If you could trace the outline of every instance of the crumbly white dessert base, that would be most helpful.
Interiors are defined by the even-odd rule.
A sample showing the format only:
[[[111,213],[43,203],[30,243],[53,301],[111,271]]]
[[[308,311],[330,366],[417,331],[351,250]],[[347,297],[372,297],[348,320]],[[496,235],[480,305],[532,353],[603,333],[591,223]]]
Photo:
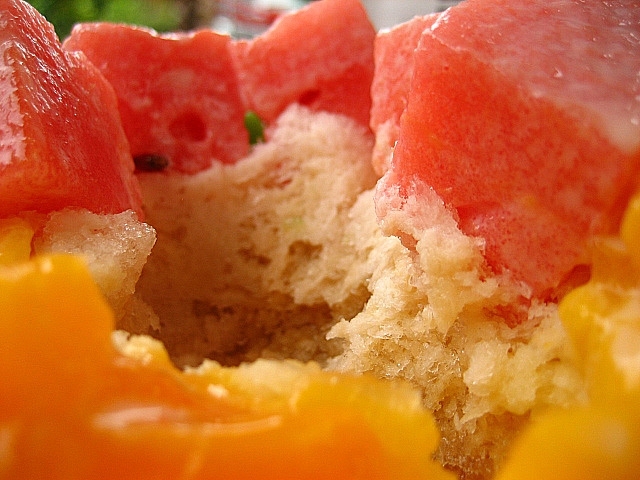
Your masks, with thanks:
[[[482,241],[464,235],[458,228],[455,219],[436,194],[424,185],[416,185],[405,201],[386,185],[384,177],[378,184],[377,210],[384,215],[383,230],[404,232],[407,248],[380,232],[376,235],[381,239],[369,253],[368,262],[377,266],[366,284],[371,295],[364,307],[354,318],[338,322],[330,331],[327,337],[342,340],[344,351],[329,360],[327,367],[346,372],[372,372],[383,378],[408,380],[421,390],[425,405],[433,411],[443,434],[438,456],[443,463],[461,472],[464,478],[489,478],[502,460],[512,439],[529,416],[552,405],[566,407],[586,400],[583,382],[574,362],[574,355],[559,317],[557,305],[534,302],[518,306],[528,290],[504,277],[498,277],[487,271],[481,255]],[[516,325],[508,325],[505,318],[513,315],[513,307],[523,320]],[[369,212],[373,211],[373,202],[367,202]]]
[[[69,211],[49,218],[36,249],[78,252],[88,257],[94,273],[119,316],[118,326],[130,332],[149,334],[162,340],[177,365],[198,365],[207,357],[228,366],[263,358],[311,360],[327,369],[352,373],[371,373],[385,379],[406,379],[421,391],[424,404],[433,411],[443,436],[437,457],[467,479],[489,478],[506,452],[511,439],[528,417],[552,405],[568,406],[585,400],[584,388],[555,304],[519,304],[527,289],[487,271],[482,258],[482,241],[462,235],[453,217],[434,193],[419,184],[405,202],[390,189],[374,204],[377,178],[371,167],[372,135],[346,118],[291,107],[270,130],[270,139],[237,165],[217,165],[193,177],[153,172],[141,176],[148,226],[128,214],[103,217]],[[521,322],[504,323],[515,307]],[[387,232],[405,231],[403,241]],[[378,224],[376,207],[386,220]],[[133,288],[142,268],[135,294]]]
[[[281,117],[268,142],[257,146],[247,158],[234,165],[217,164],[199,175],[145,174],[140,177],[148,221],[157,230],[158,241],[142,274],[137,290],[161,317],[161,329],[155,334],[166,344],[174,359],[181,364],[196,364],[206,357],[230,365],[265,357],[325,360],[339,352],[337,343],[325,339],[328,328],[342,317],[350,318],[361,310],[368,295],[365,285],[369,273],[361,266],[364,262],[363,242],[369,242],[370,231],[363,232],[348,226],[354,222],[350,213],[361,192],[374,186],[375,178],[370,166],[372,135],[345,118],[294,107]]]
[[[134,211],[127,211],[119,214],[101,215],[84,210],[66,209],[51,214],[40,220],[42,227],[34,236],[34,254],[57,253],[68,253],[82,256],[86,260],[92,275],[114,312],[117,323],[124,322],[128,327],[158,325],[158,320],[151,308],[134,295],[138,279],[156,240],[155,231],[151,226],[138,220]]]

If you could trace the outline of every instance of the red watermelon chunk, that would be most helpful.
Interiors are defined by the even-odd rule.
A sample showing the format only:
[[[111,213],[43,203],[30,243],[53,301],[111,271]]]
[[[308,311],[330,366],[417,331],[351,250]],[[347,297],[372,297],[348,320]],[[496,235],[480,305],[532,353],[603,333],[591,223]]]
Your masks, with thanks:
[[[83,55],[64,53],[52,26],[29,5],[17,0],[0,0],[0,48],[2,52],[2,64],[0,72],[0,110],[3,120],[0,135],[0,216],[7,216],[28,210],[48,212],[67,207],[86,208],[98,213],[117,213],[131,208],[142,214],[139,187],[133,173],[134,166],[120,121],[113,89]]]
[[[311,4],[293,13],[280,17],[266,33],[252,40],[235,42],[233,49],[243,94],[248,107],[268,122],[272,122],[288,105],[298,102],[313,109],[346,115],[368,127],[371,104],[370,88],[373,75],[373,45],[376,32],[359,0],[322,0]]]
[[[171,170],[188,173],[194,173],[208,168],[214,160],[226,163],[233,163],[247,154],[249,147],[248,135],[243,122],[245,112],[229,50],[230,37],[205,30],[192,33],[161,35],[147,29],[104,23],[78,25],[63,45],[68,50],[82,50],[112,84],[117,94],[122,121],[134,158],[165,158]]]
[[[372,94],[372,106],[370,116],[370,124],[376,138],[372,161],[375,171],[381,175],[388,169],[392,152],[399,135],[400,127],[400,118],[406,107],[409,86],[413,69],[414,51],[424,30],[430,27],[436,20],[439,14],[432,14],[427,16],[417,17],[412,20],[401,24],[390,30],[380,32],[375,39],[374,48],[374,56],[375,70],[371,88]]]
[[[266,33],[252,40],[238,40],[207,30],[191,33],[160,35],[146,29],[103,23],[78,25],[63,45],[67,50],[82,50],[113,85],[118,97],[122,120],[135,158],[148,158],[168,162],[170,170],[193,174],[209,167],[213,161],[232,163],[246,156],[249,150],[249,136],[243,121],[246,111],[253,111],[266,123],[272,122],[292,103],[299,102],[313,109],[348,115],[368,127],[371,104],[370,88],[373,75],[373,43],[376,32],[358,0],[323,0],[281,17]]]
[[[415,53],[413,77],[389,176],[389,186],[408,193],[413,182],[422,182],[432,187],[457,216],[463,232],[486,239],[486,261],[497,272],[511,272],[515,280],[528,283],[536,296],[545,297],[579,264],[589,262],[589,244],[594,236],[616,230],[625,202],[637,187],[640,168],[640,3],[620,1],[592,1],[468,0],[442,14],[435,24],[423,32]]]

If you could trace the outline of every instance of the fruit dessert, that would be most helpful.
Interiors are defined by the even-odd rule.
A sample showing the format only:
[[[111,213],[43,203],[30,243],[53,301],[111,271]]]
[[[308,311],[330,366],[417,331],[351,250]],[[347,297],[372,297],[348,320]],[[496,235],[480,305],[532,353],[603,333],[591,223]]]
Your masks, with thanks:
[[[0,471],[6,478],[81,477],[117,477],[256,478],[634,478],[638,454],[638,227],[638,55],[640,9],[630,2],[547,2],[468,0],[440,14],[418,18],[385,32],[375,32],[358,0],[321,0],[277,21],[263,36],[240,41],[208,30],[161,35],[144,28],[103,23],[78,25],[61,47],[45,20],[20,0],[2,0],[6,94],[2,108],[13,126],[2,131],[8,167],[43,172],[43,161],[71,165],[71,173],[53,177],[47,189],[25,174],[26,200],[7,209],[0,229],[3,375]],[[93,155],[95,130],[109,132],[118,148],[102,158]],[[55,101],[65,105],[68,118],[55,115]],[[87,202],[84,188],[95,189],[98,202]],[[50,193],[72,191],[53,204]],[[109,190],[125,199],[109,204]]]
[[[104,74],[117,93],[125,131],[131,139],[134,158],[165,158],[166,166],[160,171],[139,171],[137,175],[143,192],[145,218],[159,237],[138,284],[137,295],[154,308],[163,326],[155,331],[134,330],[138,333],[152,333],[164,342],[177,364],[197,364],[205,357],[230,365],[267,356],[322,360],[339,353],[339,347],[324,338],[331,324],[360,310],[368,295],[365,285],[368,272],[353,265],[363,264],[367,253],[360,248],[359,232],[348,225],[360,193],[371,190],[377,181],[370,162],[373,135],[368,126],[375,32],[360,3],[329,1],[299,11],[257,39],[236,41],[214,32],[159,36],[147,30],[120,25],[94,24],[78,26],[64,44],[67,50],[82,51]],[[251,147],[241,114],[225,114],[223,123],[208,112],[213,108],[201,99],[206,98],[222,112],[253,112],[263,124],[265,141]],[[238,132],[234,157],[222,162],[214,150],[204,150],[220,133]],[[206,138],[193,135],[194,129],[171,133],[172,126],[188,116]],[[356,213],[354,222],[368,222],[367,229],[377,231],[370,199],[365,217]],[[201,58],[219,58],[225,65],[215,77]],[[153,54],[142,57],[126,54],[132,44]],[[207,165],[197,173],[185,165]],[[193,53],[195,44],[208,46]],[[142,136],[137,134],[141,125],[147,126]],[[208,91],[218,89],[219,98]]]
[[[0,142],[7,152],[1,170],[8,175],[5,196],[18,198],[21,204],[7,205],[7,215],[0,220],[0,372],[3,379],[0,398],[0,478],[41,478],[263,478],[390,478],[451,477],[429,457],[437,442],[437,429],[416,391],[407,384],[387,385],[376,379],[322,372],[318,363],[261,361],[231,369],[211,360],[181,371],[171,361],[163,345],[149,336],[133,336],[114,327],[123,323],[147,328],[158,318],[149,305],[134,294],[136,283],[156,239],[155,229],[145,222],[135,165],[120,119],[113,88],[83,54],[63,50],[51,26],[28,5],[18,0],[0,1],[3,38],[3,111],[8,121]],[[21,189],[22,196],[15,196],[12,187]]]

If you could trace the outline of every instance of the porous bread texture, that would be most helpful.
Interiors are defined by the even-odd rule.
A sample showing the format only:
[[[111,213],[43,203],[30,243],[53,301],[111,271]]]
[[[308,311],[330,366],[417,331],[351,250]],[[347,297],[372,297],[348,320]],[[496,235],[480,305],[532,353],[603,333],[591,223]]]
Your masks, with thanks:
[[[361,310],[367,295],[362,245],[370,236],[371,224],[363,232],[349,213],[361,192],[372,188],[376,179],[370,165],[372,134],[347,118],[322,112],[314,113],[302,106],[292,106],[270,127],[269,141],[256,146],[247,158],[233,165],[216,164],[210,169],[197,175],[145,174],[140,176],[148,222],[157,230],[158,241],[142,274],[138,291],[160,316],[161,328],[153,334],[163,341],[177,364],[197,364],[206,357],[230,365],[265,357],[323,360],[338,353],[338,344],[326,340],[326,330],[341,317],[350,318]]]
[[[374,206],[375,177],[369,164],[373,142],[370,133],[345,118],[292,106],[270,130],[270,139],[236,165],[216,165],[210,170],[194,176],[147,174],[141,176],[148,221],[157,229],[158,241],[142,273],[137,292],[160,315],[159,327],[151,325],[135,333],[151,333],[163,341],[176,363],[198,365],[205,357],[229,366],[265,357],[313,360],[328,369],[351,373],[370,373],[382,378],[407,380],[420,390],[425,405],[434,412],[443,436],[436,456],[467,479],[489,479],[507,451],[510,441],[531,415],[552,405],[569,406],[585,399],[584,387],[555,304],[522,303],[528,288],[486,271],[480,240],[462,234],[453,215],[429,187],[417,183],[406,199],[387,188],[389,195]],[[514,315],[525,320],[508,326],[504,318]],[[384,213],[385,223],[379,226],[375,208]],[[404,232],[403,241],[388,232]]]
[[[33,246],[34,254],[59,253],[67,253],[82,256],[86,261],[92,276],[114,312],[116,322],[124,328],[131,328],[137,325],[157,325],[157,318],[151,309],[135,295],[136,284],[156,239],[155,231],[151,226],[138,220],[134,211],[103,215],[94,213],[84,209],[64,209],[50,214],[42,220],[42,224],[35,236]]]
[[[528,293],[526,286],[516,284],[507,277],[497,277],[486,270],[482,257],[482,241],[461,233],[452,213],[428,186],[415,183],[406,198],[384,186],[388,176],[379,181],[380,190],[390,192],[379,198],[378,209],[385,219],[384,230],[404,233],[406,248],[397,244],[393,250],[373,250],[371,262],[381,266],[367,282],[371,295],[363,310],[351,320],[338,322],[329,332],[329,338],[343,340],[344,352],[328,361],[328,368],[349,372],[371,372],[383,378],[402,378],[408,380],[422,391],[425,405],[434,412],[442,433],[438,456],[444,464],[460,472],[463,478],[489,478],[504,458],[511,440],[530,415],[551,406],[567,407],[586,400],[584,385],[575,363],[575,357],[559,317],[557,304],[530,303],[521,305],[520,299]],[[504,318],[513,307],[527,315],[520,324],[509,326]]]

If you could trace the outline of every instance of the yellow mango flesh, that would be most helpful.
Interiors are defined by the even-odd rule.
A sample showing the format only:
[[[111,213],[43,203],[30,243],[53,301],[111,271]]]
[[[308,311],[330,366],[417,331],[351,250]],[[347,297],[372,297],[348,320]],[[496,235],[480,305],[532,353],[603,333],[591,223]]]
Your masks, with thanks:
[[[498,475],[497,480],[601,480],[636,480],[640,473],[640,195],[630,201],[618,238],[601,239],[596,244],[592,277],[589,283],[570,292],[560,304],[561,317],[575,348],[577,361],[583,372],[590,398],[588,404],[565,411],[554,411],[535,419],[516,444],[507,463]]]
[[[30,257],[31,251],[31,247],[30,243],[34,233],[31,227],[27,221],[19,218],[9,218],[5,219],[0,219],[0,265],[11,265],[18,262],[27,261]]]
[[[113,316],[80,258],[58,255],[28,259],[25,243],[30,241],[28,224],[0,225],[0,246],[14,256],[0,268],[0,478],[7,479],[252,479],[423,479],[453,478],[430,459],[439,435],[414,390],[363,377],[355,378],[323,372],[314,364],[262,361],[234,368],[224,368],[212,362],[183,373],[172,365],[162,345],[146,336],[127,339],[120,333],[113,333]]]

